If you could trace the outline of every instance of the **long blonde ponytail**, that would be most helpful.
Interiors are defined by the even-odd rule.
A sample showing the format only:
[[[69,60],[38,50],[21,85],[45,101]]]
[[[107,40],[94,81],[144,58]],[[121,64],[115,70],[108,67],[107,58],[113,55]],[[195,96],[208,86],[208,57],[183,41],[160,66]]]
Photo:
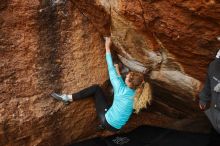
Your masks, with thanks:
[[[139,113],[140,110],[144,108],[148,108],[146,107],[151,104],[152,96],[151,88],[149,83],[148,82],[144,82],[144,75],[140,73],[131,71],[130,73],[129,71],[130,76],[129,77],[130,87],[135,90],[134,103],[133,108],[135,113]]]
[[[150,85],[148,82],[143,82],[136,90],[136,92],[134,98],[134,103],[133,107],[135,111],[133,112],[135,113],[139,113],[140,110],[144,108],[148,108],[146,107],[151,104],[152,97],[152,93]]]

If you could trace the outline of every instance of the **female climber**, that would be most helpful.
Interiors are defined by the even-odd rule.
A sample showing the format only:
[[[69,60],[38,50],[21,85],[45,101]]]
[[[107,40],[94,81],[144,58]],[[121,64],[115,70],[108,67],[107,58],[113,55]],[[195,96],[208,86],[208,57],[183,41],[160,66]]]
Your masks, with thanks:
[[[151,99],[151,94],[149,84],[144,82],[144,76],[140,73],[134,72],[130,72],[126,75],[125,82],[123,80],[120,73],[118,65],[113,66],[113,63],[110,50],[111,40],[109,37],[105,37],[106,58],[110,80],[113,87],[114,93],[114,97],[112,105],[108,105],[107,101],[102,89],[99,85],[93,85],[78,92],[71,95],[65,94],[61,94],[53,93],[51,94],[55,99],[60,100],[66,103],[82,99],[89,97],[94,97],[95,101],[95,105],[97,114],[101,121],[101,123],[98,127],[98,130],[106,129],[110,131],[116,132],[124,126],[133,112],[133,106],[136,113],[142,108],[149,104]],[[142,94],[144,90],[145,94]]]

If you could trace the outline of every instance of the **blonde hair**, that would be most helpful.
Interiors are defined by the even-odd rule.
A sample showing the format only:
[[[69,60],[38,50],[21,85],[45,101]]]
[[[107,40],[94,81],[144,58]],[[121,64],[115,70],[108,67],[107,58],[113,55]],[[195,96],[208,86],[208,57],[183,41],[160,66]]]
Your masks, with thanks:
[[[130,72],[129,75],[130,73],[129,81],[131,84],[131,88],[137,90],[135,91],[134,102],[133,107],[135,111],[133,112],[138,113],[139,113],[141,109],[146,108],[147,108],[147,106],[151,104],[152,96],[151,88],[149,83],[148,82],[144,82],[144,78],[143,74],[135,72]]]
[[[141,109],[146,108],[151,104],[152,96],[151,88],[149,83],[148,82],[144,83],[142,84],[144,85],[140,85],[142,86],[136,89],[136,93],[134,97],[134,103],[133,107],[135,111],[133,112],[135,113],[139,113]]]

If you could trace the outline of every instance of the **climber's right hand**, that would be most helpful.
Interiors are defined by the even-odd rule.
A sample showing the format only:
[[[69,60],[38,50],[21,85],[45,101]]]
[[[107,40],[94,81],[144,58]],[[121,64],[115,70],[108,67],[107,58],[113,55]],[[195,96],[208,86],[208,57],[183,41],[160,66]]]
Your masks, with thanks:
[[[106,52],[110,52],[111,42],[111,38],[109,37],[104,37],[105,41],[105,44]]]

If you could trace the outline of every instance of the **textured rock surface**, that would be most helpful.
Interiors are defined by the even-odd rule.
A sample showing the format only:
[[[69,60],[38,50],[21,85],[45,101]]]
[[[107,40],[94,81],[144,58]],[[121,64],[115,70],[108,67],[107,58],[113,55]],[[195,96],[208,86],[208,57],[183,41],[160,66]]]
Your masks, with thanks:
[[[1,12],[1,19],[5,21],[2,23],[0,31],[1,37],[1,79],[0,124],[0,145],[63,145],[73,140],[92,135],[94,134],[94,126],[96,119],[94,108],[91,100],[79,102],[66,106],[53,100],[49,95],[52,91],[61,91],[66,93],[70,93],[96,83],[100,84],[107,78],[106,63],[105,65],[103,44],[99,35],[86,17],[81,14],[72,3],[67,2],[65,6],[61,5],[52,7],[48,6],[40,12],[41,7],[37,1],[10,1]],[[90,124],[87,123],[90,118]]]
[[[197,104],[193,100],[196,96],[205,77],[207,65],[213,58],[220,44],[215,38],[220,35],[220,3],[216,0],[199,0],[195,1],[185,0],[95,0],[39,0],[9,0],[3,0],[0,4],[0,55],[1,59],[0,66],[0,145],[64,145],[79,140],[98,135],[107,135],[107,132],[95,133],[95,126],[98,122],[92,99],[72,103],[67,106],[52,99],[49,94],[54,91],[65,93],[72,93],[93,84],[103,84],[108,78],[106,67],[102,36],[111,34],[114,45],[114,50],[124,64],[134,70],[145,72],[147,78],[152,85],[154,96],[152,106],[138,115],[134,115],[123,130],[127,131],[141,124],[147,124],[178,129],[182,130],[203,132],[207,130],[207,121],[203,114],[198,109]]]

